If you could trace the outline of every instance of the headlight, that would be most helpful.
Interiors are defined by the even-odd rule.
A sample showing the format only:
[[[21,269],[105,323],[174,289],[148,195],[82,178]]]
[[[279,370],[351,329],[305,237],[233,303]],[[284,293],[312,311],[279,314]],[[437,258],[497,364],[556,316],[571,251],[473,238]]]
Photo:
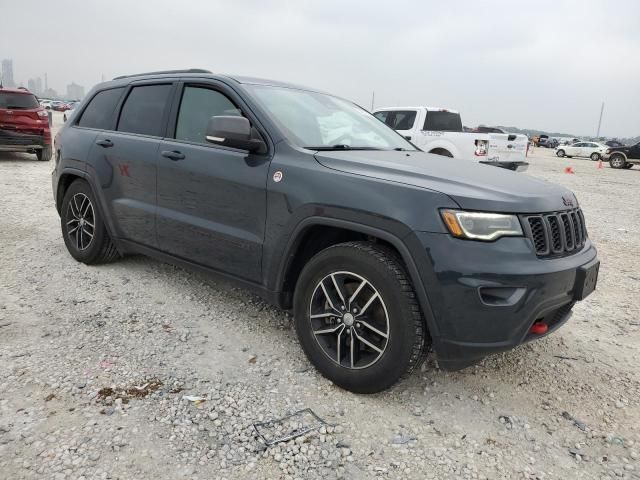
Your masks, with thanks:
[[[503,236],[522,236],[523,234],[519,220],[516,215],[476,212],[469,212],[457,210],[442,210],[441,214],[445,224],[452,235],[459,238],[489,241],[494,240]]]

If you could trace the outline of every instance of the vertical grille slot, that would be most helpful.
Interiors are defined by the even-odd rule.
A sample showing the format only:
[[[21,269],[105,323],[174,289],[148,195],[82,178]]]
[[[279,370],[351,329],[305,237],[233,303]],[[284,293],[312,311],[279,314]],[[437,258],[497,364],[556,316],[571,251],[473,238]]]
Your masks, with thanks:
[[[528,220],[535,249],[538,255],[544,255],[549,252],[546,229],[542,217],[537,216],[535,217],[529,217]]]
[[[573,224],[576,248],[580,247],[582,244],[583,237],[582,233],[582,229],[580,220],[576,212],[571,212],[570,216]]]
[[[565,250],[568,252],[573,250],[575,245],[573,235],[573,227],[570,219],[568,214],[564,213],[560,215],[563,226],[564,240]]]
[[[571,255],[581,250],[585,243],[588,236],[583,213],[579,208],[573,210],[544,214],[523,216],[526,237],[527,236],[532,242],[538,257],[554,257]]]
[[[550,215],[546,217],[546,218],[549,225],[551,242],[551,249],[553,253],[560,253],[564,250],[560,228],[560,221],[556,215]]]

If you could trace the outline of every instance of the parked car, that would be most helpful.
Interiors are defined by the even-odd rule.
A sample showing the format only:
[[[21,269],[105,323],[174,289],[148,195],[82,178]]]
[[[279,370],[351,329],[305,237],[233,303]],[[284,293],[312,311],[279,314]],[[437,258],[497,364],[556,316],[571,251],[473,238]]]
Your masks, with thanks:
[[[637,144],[629,146],[613,147],[607,149],[604,155],[604,159],[609,161],[610,167],[618,169],[622,168],[627,169],[632,168],[634,164],[640,164],[640,141]]]
[[[65,245],[72,257],[87,264],[105,263],[130,253],[140,253],[204,272],[223,274],[293,313],[296,331],[304,352],[321,373],[343,388],[364,394],[384,390],[420,364],[432,347],[442,369],[458,369],[551,332],[566,322],[574,305],[595,290],[599,265],[596,251],[587,234],[584,216],[572,191],[525,175],[472,162],[462,163],[423,152],[360,107],[345,99],[279,82],[217,75],[199,69],[119,77],[95,87],[57,136],[52,187]]]
[[[38,102],[35,96],[29,91],[21,89],[0,88],[0,152],[23,152],[36,154],[38,160],[45,161],[50,160],[52,152],[51,143],[51,134],[46,110]]]
[[[538,141],[538,145],[539,147],[550,148],[556,148],[558,145],[558,140],[553,138],[551,138],[544,136],[545,137],[540,137]]]
[[[394,129],[423,151],[449,157],[466,159],[523,172],[528,166],[526,159],[528,138],[524,135],[501,133],[468,133],[463,131],[461,117],[458,111],[433,107],[393,107],[379,109],[374,112],[374,116],[387,125]]]
[[[584,157],[589,158],[594,161],[597,161],[602,159],[607,150],[607,146],[593,142],[578,142],[571,145],[562,146],[558,146],[555,152],[558,157]]]
[[[39,104],[44,108],[48,110],[52,109],[52,103],[50,100],[46,100],[42,99],[39,102]]]
[[[80,102],[73,102],[68,105],[69,108],[63,112],[63,120],[66,122],[71,116],[74,112],[77,107],[79,106]]]
[[[63,112],[69,109],[69,105],[67,102],[61,101],[54,101],[56,102],[52,102],[52,109],[56,111]]]

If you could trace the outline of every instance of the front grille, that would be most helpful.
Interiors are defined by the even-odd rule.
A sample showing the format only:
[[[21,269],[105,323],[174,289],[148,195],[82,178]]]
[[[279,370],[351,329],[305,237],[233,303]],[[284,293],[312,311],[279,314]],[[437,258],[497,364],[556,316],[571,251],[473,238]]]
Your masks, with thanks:
[[[523,215],[523,222],[526,235],[532,242],[537,255],[541,257],[555,257],[571,255],[582,249],[588,236],[583,214],[579,208],[572,210],[532,215]]]

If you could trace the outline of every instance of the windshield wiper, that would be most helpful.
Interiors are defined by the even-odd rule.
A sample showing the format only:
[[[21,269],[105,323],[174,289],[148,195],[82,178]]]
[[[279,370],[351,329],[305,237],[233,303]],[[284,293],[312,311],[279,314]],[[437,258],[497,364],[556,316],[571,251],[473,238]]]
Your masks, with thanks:
[[[345,144],[335,144],[337,145],[325,146],[305,146],[304,149],[323,151],[346,150],[383,150],[376,147],[360,146],[360,147],[356,146],[352,146]]]

